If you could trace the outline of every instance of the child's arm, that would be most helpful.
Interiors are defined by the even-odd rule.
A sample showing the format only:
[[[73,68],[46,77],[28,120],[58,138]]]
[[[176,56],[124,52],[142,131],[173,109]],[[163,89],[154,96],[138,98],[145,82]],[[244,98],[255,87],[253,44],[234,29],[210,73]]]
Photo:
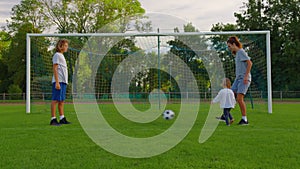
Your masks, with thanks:
[[[220,101],[221,97],[221,93],[220,95],[221,92],[219,92],[217,96],[213,99],[212,103],[216,103]]]
[[[231,98],[234,106],[236,103],[236,101],[234,93],[232,91],[232,98]]]
[[[60,90],[60,86],[58,76],[58,64],[53,64],[53,71],[55,82],[55,88],[58,90]]]

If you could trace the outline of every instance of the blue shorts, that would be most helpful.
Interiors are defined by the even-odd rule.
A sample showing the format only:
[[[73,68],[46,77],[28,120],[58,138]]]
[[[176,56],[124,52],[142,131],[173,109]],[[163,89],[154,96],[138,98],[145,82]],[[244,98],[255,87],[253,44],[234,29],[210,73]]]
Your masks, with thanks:
[[[61,82],[59,83],[61,88],[62,89],[58,90],[55,87],[55,83],[52,83],[52,100],[59,101],[64,101],[66,97],[66,93],[67,85],[66,83]]]
[[[246,94],[251,82],[252,81],[248,81],[248,83],[246,84],[244,84],[243,79],[235,79],[231,88],[234,93],[240,94],[244,94],[244,95]]]

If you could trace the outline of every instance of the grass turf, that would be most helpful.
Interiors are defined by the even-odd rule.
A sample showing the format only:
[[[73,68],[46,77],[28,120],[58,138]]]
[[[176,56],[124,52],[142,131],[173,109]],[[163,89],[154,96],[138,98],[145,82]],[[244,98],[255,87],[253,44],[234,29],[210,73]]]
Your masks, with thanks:
[[[198,144],[198,138],[206,116],[205,112],[209,109],[209,105],[202,106],[196,122],[193,128],[184,140],[172,149],[160,155],[149,158],[135,159],[122,157],[109,153],[97,145],[85,134],[78,121],[72,105],[65,105],[66,116],[73,124],[57,127],[49,126],[50,114],[44,105],[37,105],[34,110],[41,110],[29,114],[25,114],[25,106],[17,104],[13,105],[9,105],[0,105],[0,169],[13,168],[86,168],[99,168],[103,169],[110,168],[141,168],[145,169],[152,168],[188,169],[195,168],[278,168],[300,168],[300,164],[298,160],[300,157],[300,137],[299,133],[300,129],[300,122],[299,115],[300,104],[274,104],[273,107],[274,114],[254,110],[249,111],[248,118],[250,122],[250,126],[236,126],[241,114],[235,108],[233,115],[237,121],[234,125],[227,127],[224,123],[220,123],[217,129],[212,136],[203,144]],[[159,119],[151,123],[145,125],[132,123],[125,120],[115,112],[114,106],[109,105],[100,105],[100,108],[105,109],[104,115],[112,126],[122,133],[133,136],[146,137],[158,134],[171,125],[172,121],[166,121]],[[178,105],[173,105],[173,109],[177,109]]]

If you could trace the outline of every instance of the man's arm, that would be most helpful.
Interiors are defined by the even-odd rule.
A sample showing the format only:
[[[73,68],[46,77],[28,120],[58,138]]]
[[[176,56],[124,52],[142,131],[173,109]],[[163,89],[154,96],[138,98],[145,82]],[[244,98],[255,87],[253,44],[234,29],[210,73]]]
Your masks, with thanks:
[[[252,61],[250,60],[246,60],[247,64],[247,67],[244,79],[244,84],[247,84],[249,79],[247,78],[250,76],[248,76],[250,73],[252,66]]]

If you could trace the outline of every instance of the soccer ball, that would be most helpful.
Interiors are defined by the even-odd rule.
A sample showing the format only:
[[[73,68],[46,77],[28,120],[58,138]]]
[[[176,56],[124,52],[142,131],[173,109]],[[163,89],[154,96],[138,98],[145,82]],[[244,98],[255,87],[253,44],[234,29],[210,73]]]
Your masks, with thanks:
[[[165,120],[169,120],[174,118],[175,117],[175,113],[171,110],[165,110],[162,115]]]

